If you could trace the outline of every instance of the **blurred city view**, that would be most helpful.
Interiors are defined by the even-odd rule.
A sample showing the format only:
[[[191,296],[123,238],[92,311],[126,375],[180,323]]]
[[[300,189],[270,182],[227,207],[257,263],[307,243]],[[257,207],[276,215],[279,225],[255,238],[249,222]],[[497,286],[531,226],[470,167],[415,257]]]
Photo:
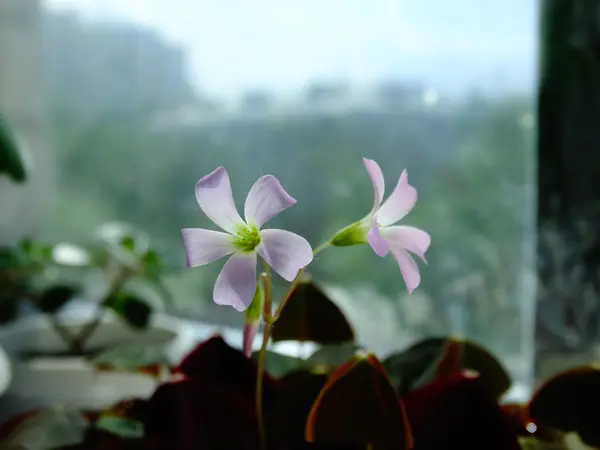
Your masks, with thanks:
[[[428,230],[433,238],[427,266],[422,265],[422,286],[409,297],[394,259],[378,259],[367,246],[326,251],[310,268],[311,275],[326,288],[358,327],[359,339],[382,353],[403,347],[418,337],[452,333],[469,336],[503,356],[516,379],[528,379],[533,351],[534,150],[534,53],[511,62],[509,52],[496,62],[492,51],[476,64],[489,70],[479,72],[459,69],[466,60],[447,56],[424,73],[383,72],[356,82],[351,74],[321,72],[292,89],[269,85],[243,86],[231,96],[205,88],[196,69],[201,53],[165,37],[159,28],[134,20],[136,16],[112,14],[95,21],[91,12],[58,2],[40,11],[42,94],[44,101],[44,146],[53,156],[35,170],[49,171],[42,214],[31,230],[42,238],[86,242],[97,225],[114,220],[129,222],[148,233],[165,254],[173,271],[168,284],[174,295],[177,314],[212,322],[240,326],[240,315],[212,304],[213,282],[222,264],[186,271],[180,228],[213,226],[198,208],[194,195],[194,182],[221,164],[228,169],[239,208],[252,183],[263,174],[273,173],[299,202],[270,224],[302,234],[315,246],[342,227],[364,216],[371,208],[372,190],[361,157],[368,157],[380,162],[390,190],[405,167],[420,199],[405,223]],[[472,23],[488,6],[484,2],[452,1],[455,20],[445,27],[459,34],[461,14]],[[498,36],[531,34],[524,47],[535,41],[536,22],[516,30],[508,19]],[[532,0],[493,6],[510,18],[520,3],[523,10],[534,11]],[[447,69],[449,83],[435,83],[431,75]],[[423,34],[435,35],[439,29],[433,20]],[[433,9],[446,0],[419,1]],[[474,30],[467,41],[476,45],[478,36]],[[515,38],[511,44],[518,55],[519,40]],[[178,15],[194,15],[192,6]],[[331,34],[340,32],[332,22]],[[20,230],[15,217],[12,230]]]

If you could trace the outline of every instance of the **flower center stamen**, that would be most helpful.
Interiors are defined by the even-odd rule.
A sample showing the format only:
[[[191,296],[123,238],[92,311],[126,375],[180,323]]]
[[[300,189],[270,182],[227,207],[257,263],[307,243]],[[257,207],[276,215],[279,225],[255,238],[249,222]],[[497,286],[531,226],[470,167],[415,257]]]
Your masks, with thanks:
[[[259,245],[261,241],[260,233],[257,227],[250,225],[240,225],[236,231],[236,234],[233,241],[233,245],[242,253],[250,253],[256,250]]]

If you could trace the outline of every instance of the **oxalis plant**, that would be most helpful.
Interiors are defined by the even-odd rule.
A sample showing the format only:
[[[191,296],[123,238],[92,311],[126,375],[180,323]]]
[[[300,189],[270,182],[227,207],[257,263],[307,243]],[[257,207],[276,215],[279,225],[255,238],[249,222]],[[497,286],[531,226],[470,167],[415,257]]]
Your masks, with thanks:
[[[373,208],[364,218],[343,229],[315,250],[301,237],[287,231],[262,229],[264,223],[295,202],[272,175],[259,178],[247,197],[243,221],[235,208],[226,171],[221,167],[199,181],[195,190],[201,209],[226,232],[186,229],[183,233],[189,267],[200,266],[230,255],[214,287],[215,302],[246,312],[242,352],[217,335],[197,344],[181,361],[169,364],[171,377],[161,382],[149,398],[128,398],[103,410],[80,411],[63,407],[48,408],[21,415],[0,427],[0,447],[33,450],[305,450],[309,449],[338,450],[583,450],[586,445],[600,449],[600,409],[596,406],[600,388],[600,368],[590,364],[558,374],[538,387],[531,398],[511,405],[504,400],[512,382],[505,368],[493,355],[477,343],[457,337],[439,336],[426,338],[384,358],[364,350],[343,313],[304,271],[316,254],[333,247],[368,243],[380,257],[390,252],[398,262],[403,279],[411,292],[420,284],[419,271],[410,253],[423,259],[431,240],[425,231],[393,224],[406,215],[416,202],[416,192],[403,173],[392,195],[383,203],[383,177],[374,161],[364,160],[375,190]],[[267,351],[268,340],[310,342],[321,345],[309,357],[294,358]],[[291,283],[276,309],[271,293],[271,270]],[[263,322],[263,341],[259,351],[252,353],[252,340]],[[257,255],[265,260],[265,270],[258,274]]]
[[[132,288],[132,283],[144,284],[155,291],[157,297],[167,301],[170,297],[161,280],[163,263],[156,249],[151,247],[147,236],[133,227],[122,223],[108,223],[98,228],[93,244],[85,247],[68,243],[50,244],[25,239],[15,246],[0,248],[0,325],[16,320],[22,311],[27,308],[39,311],[45,316],[49,324],[65,344],[66,350],[60,354],[77,355],[87,355],[103,350],[89,348],[89,341],[110,311],[133,329],[141,331],[148,326],[152,313],[151,303]],[[95,311],[88,320],[76,328],[63,323],[61,316],[71,302],[79,298],[95,301]],[[87,292],[81,281],[87,277],[96,286],[98,294],[94,295]],[[37,349],[27,349],[28,353],[35,353]]]
[[[339,231],[329,240],[315,248],[304,238],[286,230],[261,228],[270,220],[296,203],[295,199],[287,193],[277,178],[272,175],[265,175],[256,181],[247,195],[244,206],[244,220],[239,214],[234,202],[229,176],[225,168],[219,167],[198,181],[195,188],[196,201],[207,217],[224,231],[189,228],[182,230],[188,267],[202,266],[229,256],[216,280],[213,295],[215,304],[231,306],[239,311],[246,311],[243,344],[245,355],[250,356],[252,344],[262,318],[264,323],[262,344],[258,359],[258,372],[256,388],[256,406],[261,448],[267,448],[262,403],[262,383],[268,343],[273,329],[289,301],[306,268],[319,253],[333,247],[368,244],[378,256],[383,257],[391,253],[397,262],[410,294],[420,283],[419,269],[411,253],[423,260],[431,242],[430,234],[418,228],[396,224],[410,212],[417,200],[417,191],[408,181],[407,171],[403,171],[395,188],[384,202],[385,181],[380,166],[373,160],[363,158],[364,165],[373,185],[373,207],[365,217]],[[271,269],[291,285],[273,313]],[[265,271],[257,276],[257,255],[263,259]]]

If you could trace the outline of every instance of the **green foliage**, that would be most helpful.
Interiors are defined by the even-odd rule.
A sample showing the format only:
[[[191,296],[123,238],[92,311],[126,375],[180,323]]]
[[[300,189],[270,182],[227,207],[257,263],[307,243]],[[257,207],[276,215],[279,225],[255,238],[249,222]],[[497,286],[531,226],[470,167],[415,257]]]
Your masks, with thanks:
[[[170,294],[163,283],[162,276],[166,268],[159,250],[151,246],[147,236],[129,224],[111,222],[99,227],[90,243],[83,247],[63,242],[51,245],[29,239],[25,239],[13,248],[0,248],[0,325],[18,319],[21,303],[25,302],[49,316],[53,326],[60,334],[73,353],[84,352],[86,343],[97,327],[105,309],[113,312],[134,330],[143,330],[149,325],[152,314],[151,303],[129,289],[132,283],[145,283],[153,290],[170,306]],[[83,326],[80,334],[73,334],[54,317],[61,313],[73,298],[85,295],[80,283],[89,275],[102,274],[107,286],[105,297],[97,301],[99,311],[95,318]]]
[[[143,427],[140,422],[125,418],[116,416],[102,415],[94,424],[97,429],[103,430],[120,437],[130,439],[139,438],[143,436]]]
[[[104,305],[113,311],[120,317],[130,326],[135,329],[144,330],[149,324],[152,311],[150,306],[142,300],[130,294],[123,291],[119,291],[105,300]]]
[[[600,383],[599,370],[592,366],[578,368],[559,375],[540,386],[530,402],[512,405],[501,404],[499,395],[507,389],[510,381],[503,367],[486,349],[475,343],[447,337],[424,339],[381,363],[375,355],[363,351],[354,343],[345,344],[336,352],[332,346],[325,346],[320,354],[304,359],[268,353],[266,358],[274,360],[273,370],[263,377],[263,406],[266,419],[268,450],[302,450],[310,443],[317,448],[372,449],[475,450],[483,447],[489,450],[564,449],[570,433],[576,433],[584,443],[596,448],[600,446],[595,401]],[[79,444],[54,447],[65,450],[104,449],[136,448],[171,449],[177,444],[193,447],[258,450],[255,410],[256,363],[230,347],[218,335],[201,343],[173,370],[175,378],[160,385],[149,400],[127,400],[106,410],[87,414],[89,422],[63,421],[63,439],[76,439]],[[124,347],[93,359],[98,368],[110,367],[125,370],[139,370],[161,360],[157,353],[146,348]],[[25,442],[32,431],[48,435],[57,423],[48,420],[47,411],[18,417],[6,426],[17,431],[6,434],[0,427],[0,444]],[[342,350],[348,358],[339,358]]]
[[[42,291],[36,301],[36,305],[42,312],[52,314],[57,313],[68,302],[79,293],[79,290],[71,286],[60,285],[56,285]]]
[[[71,408],[57,407],[48,408],[19,415],[8,426],[4,425],[9,431],[4,433],[0,428],[0,440],[2,448],[11,449],[43,450],[67,448],[80,442],[84,439],[89,422],[83,413]]]
[[[171,366],[162,346],[147,346],[128,344],[123,344],[112,347],[107,350],[93,356],[90,360],[91,363],[100,368],[112,370],[139,371],[143,372],[150,368],[155,368],[158,366],[167,367]]]

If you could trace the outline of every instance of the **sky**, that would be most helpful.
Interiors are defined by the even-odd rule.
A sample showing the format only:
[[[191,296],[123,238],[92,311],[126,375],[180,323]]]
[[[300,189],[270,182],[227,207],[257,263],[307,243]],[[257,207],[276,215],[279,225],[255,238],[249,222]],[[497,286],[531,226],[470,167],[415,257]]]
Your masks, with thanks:
[[[45,0],[49,8],[74,9],[94,20],[130,20],[156,29],[170,41],[182,46],[189,51],[191,77],[199,90],[218,95],[237,94],[249,89],[264,89],[289,92],[302,89],[313,80],[335,81],[342,80],[361,86],[389,79],[420,81],[438,90],[461,90],[472,88],[491,90],[530,90],[536,78],[537,24],[537,0],[130,0]]]

